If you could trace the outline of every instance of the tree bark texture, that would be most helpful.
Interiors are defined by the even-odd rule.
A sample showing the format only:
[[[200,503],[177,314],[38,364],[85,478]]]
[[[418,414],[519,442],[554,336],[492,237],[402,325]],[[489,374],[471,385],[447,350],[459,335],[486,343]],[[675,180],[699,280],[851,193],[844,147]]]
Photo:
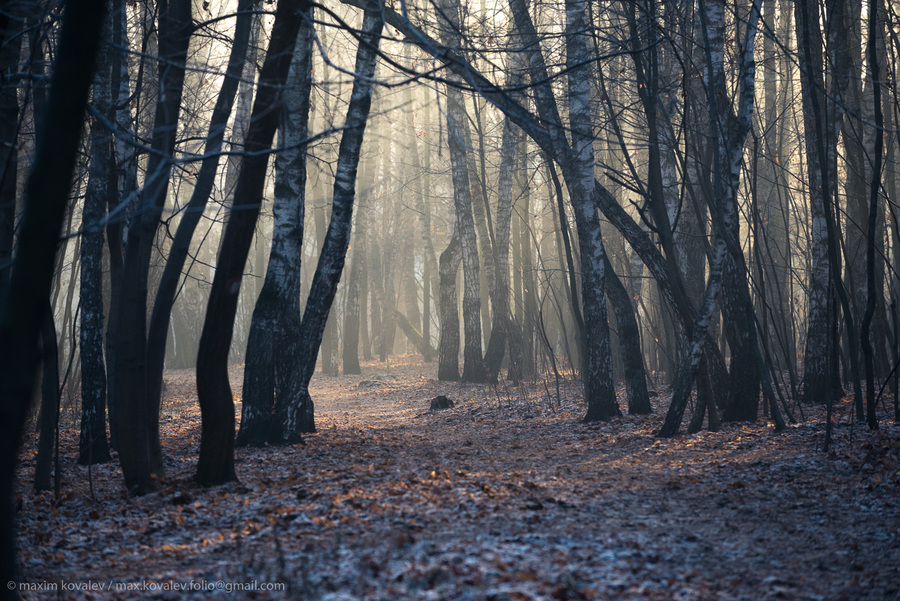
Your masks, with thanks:
[[[441,254],[439,261],[439,296],[440,336],[438,352],[438,379],[446,381],[456,381],[460,380],[459,369],[459,353],[460,341],[457,286],[456,287],[457,274],[462,258],[461,242],[458,234],[455,230],[447,247]]]
[[[227,367],[242,276],[260,209],[270,149],[280,119],[284,85],[287,79],[297,36],[303,20],[299,14],[309,6],[305,0],[279,0],[270,42],[261,72],[247,135],[246,148],[249,154],[243,158],[236,186],[233,208],[223,235],[198,353],[197,372],[197,389],[202,418],[200,450],[196,479],[201,485],[216,485],[237,479],[234,468],[234,404],[227,371]]]
[[[106,214],[106,197],[112,165],[112,133],[106,125],[94,118],[91,128],[90,170],[83,208],[82,223],[80,288],[80,328],[82,405],[78,463],[84,465],[107,462],[110,458],[106,435],[107,374],[105,368],[103,342],[104,323],[102,259],[104,232],[101,222]],[[110,64],[108,47],[104,44],[98,52],[96,77],[93,86],[93,106],[95,111],[107,118],[111,117]]]
[[[235,444],[240,445],[284,444],[297,441],[285,436],[281,425],[284,417],[275,413],[275,407],[290,405],[278,397],[288,393],[287,379],[297,362],[296,349],[300,325],[300,281],[306,193],[306,149],[312,80],[312,51],[313,45],[312,10],[305,10],[283,99],[279,144],[281,148],[275,159],[275,188],[273,237],[265,279],[253,313],[245,360],[241,425]]]
[[[342,273],[350,240],[356,179],[361,149],[372,100],[373,80],[383,22],[380,2],[371,2],[366,4],[356,57],[354,82],[341,139],[335,174],[331,218],[325,240],[313,278],[298,337],[298,363],[290,373],[288,386],[289,394],[285,396],[286,406],[278,408],[286,438],[293,437],[302,432],[315,432],[312,400],[309,395],[308,386],[315,369],[316,359],[328,317]]]
[[[158,437],[151,437],[151,420],[158,419],[151,415],[146,389],[146,357],[148,282],[151,257],[161,214],[165,205],[180,113],[188,45],[193,28],[190,0],[164,0],[159,3],[159,35],[160,81],[151,144],[155,152],[150,154],[140,206],[129,229],[125,250],[121,292],[115,314],[116,320],[111,326],[116,337],[115,347],[114,386],[119,459],[129,493],[142,494],[155,490],[157,483],[155,476],[163,470],[162,457]]]

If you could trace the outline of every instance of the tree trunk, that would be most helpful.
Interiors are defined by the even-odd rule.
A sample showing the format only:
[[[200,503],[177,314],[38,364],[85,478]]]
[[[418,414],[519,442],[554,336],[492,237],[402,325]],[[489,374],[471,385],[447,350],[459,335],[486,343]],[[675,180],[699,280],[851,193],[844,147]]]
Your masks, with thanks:
[[[234,196],[234,206],[223,236],[199,347],[197,367],[197,389],[202,418],[200,450],[196,479],[201,485],[216,485],[237,479],[234,468],[234,404],[227,372],[228,361],[243,270],[248,254],[260,208],[271,146],[281,113],[283,87],[287,79],[298,32],[303,20],[296,15],[309,6],[304,0],[279,0],[276,15],[247,134],[246,149],[249,154],[243,158]]]
[[[147,341],[147,372],[146,376],[148,405],[151,418],[151,438],[159,439],[159,423],[157,418],[161,399],[167,336],[171,325],[172,311],[182,277],[182,271],[190,250],[192,237],[201,219],[213,188],[220,162],[219,152],[222,148],[227,123],[233,107],[248,48],[251,30],[253,0],[240,0],[237,10],[234,38],[223,82],[212,113],[204,153],[206,157],[202,162],[191,197],[183,213],[170,248],[154,301]]]
[[[300,324],[300,273],[304,227],[307,149],[304,141],[307,137],[310,103],[313,32],[306,24],[312,22],[312,11],[307,9],[298,37],[283,99],[279,143],[281,149],[275,159],[275,177],[274,224],[271,250],[264,283],[253,313],[245,358],[241,425],[236,440],[236,446],[292,443],[296,441],[284,439],[275,406],[285,403],[278,397],[288,393],[287,376],[296,366],[296,346]]]
[[[566,63],[568,75],[569,127],[571,131],[573,163],[565,166],[563,172],[573,207],[578,234],[582,273],[582,290],[586,339],[583,372],[584,389],[587,411],[583,421],[587,422],[610,419],[621,414],[616,401],[610,354],[610,341],[604,294],[606,254],[601,237],[599,216],[592,200],[594,159],[589,77],[587,39],[584,0],[566,0]]]
[[[291,373],[288,388],[291,394],[283,397],[291,401],[278,408],[286,439],[303,432],[315,432],[312,401],[308,391],[309,382],[315,370],[316,360],[329,312],[335,296],[345,262],[350,239],[356,178],[361,149],[372,100],[373,79],[381,33],[383,27],[382,6],[377,2],[366,4],[354,70],[355,76],[340,146],[335,174],[331,219],[313,279],[298,339],[299,352],[297,365]]]
[[[103,350],[104,317],[102,260],[104,231],[100,224],[106,213],[106,195],[109,185],[112,150],[112,131],[95,118],[91,127],[90,169],[83,210],[82,227],[80,289],[81,316],[80,329],[82,406],[78,464],[83,465],[106,462],[111,459],[106,439],[106,415],[107,381]],[[109,49],[103,45],[98,53],[96,74],[93,89],[93,108],[108,120],[111,116],[110,70]],[[103,30],[110,30],[107,24]]]
[[[605,256],[606,295],[615,313],[618,330],[620,351],[622,355],[625,381],[628,395],[628,406],[629,414],[648,414],[652,412],[645,376],[645,371],[640,344],[640,334],[631,299],[625,287],[614,271],[609,259]]]
[[[433,354],[434,350],[421,334],[416,329],[407,317],[402,313],[395,309],[394,314],[395,322],[407,338],[413,345],[423,356],[430,353]]]
[[[487,381],[482,355],[481,300],[478,251],[474,220],[472,212],[472,197],[469,185],[469,175],[464,144],[462,140],[464,123],[463,101],[461,92],[448,83],[447,94],[447,114],[448,142],[454,193],[455,225],[461,243],[463,275],[463,321],[464,337],[462,382],[482,383]]]
[[[54,454],[54,444],[58,436],[58,429],[60,405],[59,358],[56,333],[52,309],[48,301],[41,329],[41,358],[42,364],[41,403],[39,417],[40,430],[37,454],[35,465],[34,484],[35,491],[51,490],[51,467]]]
[[[446,249],[441,253],[440,260],[439,308],[440,314],[440,337],[438,353],[438,379],[446,381],[459,381],[459,351],[460,343],[457,286],[457,274],[462,258],[460,236],[455,231]]]
[[[21,33],[21,25],[16,15],[4,13],[0,18],[0,68],[4,74],[0,79],[0,298],[5,298],[11,271],[8,267],[12,257],[15,228],[18,169],[19,112],[18,87],[14,81],[7,81],[5,74],[17,72],[22,42],[15,43]]]
[[[136,214],[129,230],[125,253],[121,294],[112,327],[115,333],[115,398],[119,458],[129,493],[142,494],[155,490],[157,483],[155,475],[163,470],[162,457],[158,439],[150,434],[158,428],[150,424],[159,418],[152,414],[146,392],[146,354],[148,283],[150,263],[160,217],[166,203],[171,166],[181,105],[188,45],[193,28],[190,0],[173,0],[159,3],[159,35],[161,68],[159,99],[156,108],[151,145],[155,152],[149,156],[141,210]]]
[[[37,150],[26,193],[26,199],[7,296],[0,303],[0,372],[0,514],[0,582],[18,582],[15,532],[14,484],[17,452],[27,417],[39,358],[38,343],[41,327],[46,314],[53,276],[54,260],[71,184],[96,53],[100,40],[105,2],[87,0],[70,4],[62,16],[62,29],[47,108],[39,123]],[[18,598],[17,592],[4,586],[0,599],[13,601]]]
[[[883,154],[883,130],[884,121],[881,106],[881,86],[879,64],[880,60],[878,39],[881,33],[878,20],[880,7],[878,0],[870,0],[868,6],[869,17],[868,24],[868,50],[867,55],[869,74],[871,80],[875,122],[874,156],[870,186],[870,196],[868,212],[866,260],[867,300],[861,327],[862,348],[865,355],[865,368],[867,388],[867,423],[870,429],[878,429],[878,424],[876,412],[875,371],[874,350],[870,338],[870,327],[875,310],[877,290],[875,277],[876,247],[876,223],[878,214]]]
[[[479,258],[465,140],[467,136],[467,125],[462,92],[450,81],[446,85],[447,112],[446,117],[448,146],[451,163],[455,220],[455,233],[459,238],[462,255],[463,279],[463,328],[464,332],[463,371],[461,378],[463,382],[482,383],[487,381],[482,352],[481,301]],[[459,6],[445,1],[441,5],[440,17],[443,38],[449,45],[458,45],[460,37]]]
[[[497,278],[493,316],[494,322],[484,360],[485,368],[490,381],[496,384],[507,343],[509,325],[511,320],[509,301],[509,247],[512,210],[512,187],[518,129],[509,120],[505,118],[500,153],[500,162],[498,178],[498,201],[495,243],[493,247],[497,264],[495,274]]]

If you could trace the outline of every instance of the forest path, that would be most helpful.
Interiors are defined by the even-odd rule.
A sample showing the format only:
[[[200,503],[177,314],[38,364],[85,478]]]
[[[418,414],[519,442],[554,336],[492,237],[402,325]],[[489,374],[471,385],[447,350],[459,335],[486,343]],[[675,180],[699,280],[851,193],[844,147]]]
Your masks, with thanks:
[[[603,424],[580,424],[582,408],[578,383],[563,381],[561,403],[550,403],[543,383],[499,389],[434,381],[433,370],[414,358],[366,364],[363,376],[315,377],[311,387],[319,431],[299,447],[237,450],[238,484],[203,490],[190,481],[196,462],[199,422],[191,373],[169,372],[163,423],[169,469],[160,492],[136,500],[125,497],[116,463],[91,469],[96,502],[90,500],[85,469],[73,465],[74,437],[63,442],[66,475],[63,503],[51,509],[51,494],[35,495],[25,486],[34,457],[27,453],[21,469],[21,547],[26,580],[171,581],[277,582],[291,585],[285,593],[259,592],[255,598],[511,600],[528,599],[896,599],[900,591],[900,430],[885,421],[880,432],[837,427],[834,453],[828,457],[817,450],[823,439],[820,414],[776,436],[766,424],[739,424],[670,440],[655,439],[666,399],[654,399],[654,416],[625,416]],[[439,393],[457,401],[453,409],[429,412],[428,401]],[[211,592],[181,593],[149,598],[208,598]],[[213,597],[243,599],[247,593],[220,591]],[[233,370],[234,389],[239,391],[241,372]]]

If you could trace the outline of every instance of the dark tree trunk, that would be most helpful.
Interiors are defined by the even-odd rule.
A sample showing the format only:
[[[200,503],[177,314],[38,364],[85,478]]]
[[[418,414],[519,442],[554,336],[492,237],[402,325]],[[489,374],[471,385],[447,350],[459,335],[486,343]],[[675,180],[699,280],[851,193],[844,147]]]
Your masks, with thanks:
[[[159,31],[160,59],[163,65],[160,70],[160,94],[156,109],[151,146],[156,151],[149,156],[141,209],[136,215],[129,231],[125,252],[121,292],[115,314],[116,320],[111,326],[116,335],[114,377],[116,425],[119,457],[128,491],[134,494],[144,494],[155,489],[158,481],[155,477],[163,468],[158,436],[158,415],[154,414],[148,402],[146,383],[146,352],[148,285],[150,263],[160,217],[165,205],[182,97],[187,49],[193,27],[190,0],[172,0],[159,3]]]
[[[459,351],[460,343],[457,286],[457,274],[462,258],[461,243],[459,237],[455,231],[446,249],[442,252],[439,260],[440,268],[439,300],[440,322],[440,337],[438,353],[438,379],[448,381],[459,381]]]
[[[21,43],[16,43],[21,32],[17,16],[4,11],[0,18],[0,68],[3,72],[0,76],[0,298],[5,297],[11,271],[9,267],[12,254],[15,228],[18,164],[19,105],[18,96],[18,87],[15,81],[7,78],[7,73],[17,73],[21,47]]]
[[[299,34],[283,100],[279,145],[283,147],[275,158],[275,178],[274,225],[271,250],[264,283],[253,313],[245,358],[242,417],[236,444],[257,446],[294,442],[282,439],[282,432],[275,409],[281,395],[288,394],[288,375],[296,366],[296,343],[299,335],[302,244],[304,228],[307,150],[303,141],[307,138],[310,103],[313,31],[307,24],[312,22],[312,12],[307,10]]]
[[[248,155],[243,158],[236,186],[233,209],[223,235],[198,353],[197,372],[197,388],[202,417],[200,451],[196,479],[201,485],[215,485],[235,480],[234,459],[234,406],[227,368],[242,277],[260,208],[271,146],[280,118],[284,83],[287,79],[298,32],[303,21],[298,14],[309,6],[306,0],[279,0],[270,42],[262,69],[246,140]]]
[[[57,437],[60,407],[59,372],[59,357],[56,332],[53,316],[52,307],[48,300],[41,330],[41,358],[42,362],[41,403],[39,417],[40,430],[34,478],[34,487],[36,491],[50,490],[52,485],[51,478],[51,468],[54,452],[54,443]]]
[[[84,202],[82,226],[80,288],[81,318],[80,331],[82,408],[78,464],[83,465],[106,462],[111,459],[106,439],[106,415],[107,381],[103,350],[104,317],[102,260],[104,232],[100,222],[106,214],[106,195],[108,190],[112,155],[112,133],[106,125],[94,119],[91,129],[90,171]],[[97,70],[93,87],[93,106],[98,113],[109,119],[111,115],[110,70],[109,50],[105,46],[100,49],[97,61]]]
[[[628,406],[629,414],[648,414],[652,412],[645,376],[643,357],[640,346],[640,335],[630,295],[615,272],[607,256],[604,256],[606,273],[606,294],[615,314],[618,327],[619,345],[622,356],[625,382],[628,395]]]
[[[862,349],[865,355],[865,369],[867,388],[867,402],[866,406],[867,422],[870,429],[878,428],[876,405],[874,352],[870,337],[870,327],[875,310],[877,289],[875,276],[876,248],[876,223],[878,214],[883,154],[883,136],[882,131],[884,122],[881,105],[881,88],[879,65],[880,60],[878,39],[880,34],[879,19],[880,8],[878,0],[870,0],[868,6],[869,17],[868,24],[868,49],[867,56],[869,73],[872,83],[875,114],[875,145],[868,213],[866,258],[867,302],[861,326]]]
[[[232,110],[247,52],[253,16],[250,11],[254,0],[240,0],[238,4],[234,38],[222,86],[220,90],[211,116],[205,149],[206,158],[202,162],[191,197],[184,211],[173,239],[156,294],[148,332],[147,349],[147,372],[146,376],[148,405],[151,418],[151,438],[159,438],[158,419],[152,419],[158,415],[161,398],[163,373],[165,365],[166,342],[171,323],[172,308],[179,289],[184,265],[190,250],[191,240],[211,194],[220,162],[219,152],[222,147],[227,123]]]
[[[18,447],[28,413],[39,358],[38,343],[42,323],[46,315],[53,276],[55,254],[69,195],[96,53],[99,44],[105,2],[86,0],[69,4],[62,17],[63,23],[47,108],[39,127],[37,150],[29,182],[13,267],[7,293],[0,301],[0,372],[0,513],[0,582],[18,581],[15,533],[14,482]],[[3,586],[0,599],[13,601],[18,598],[17,592]],[[4,10],[1,19],[9,15]]]

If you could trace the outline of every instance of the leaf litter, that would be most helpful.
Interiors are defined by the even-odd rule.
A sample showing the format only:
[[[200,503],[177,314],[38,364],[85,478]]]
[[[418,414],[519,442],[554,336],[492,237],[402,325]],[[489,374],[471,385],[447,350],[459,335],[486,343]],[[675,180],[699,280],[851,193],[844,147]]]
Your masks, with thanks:
[[[666,440],[655,438],[668,398],[655,398],[653,416],[624,416],[607,423],[582,424],[583,402],[578,382],[565,380],[558,400],[544,383],[490,387],[441,382],[432,379],[433,367],[412,356],[364,365],[364,376],[315,377],[311,386],[319,433],[307,436],[305,445],[235,451],[239,482],[206,490],[192,483],[199,447],[200,420],[192,370],[168,372],[161,425],[167,466],[158,492],[137,499],[126,496],[117,462],[91,467],[76,466],[77,432],[71,425],[62,434],[63,487],[60,500],[31,490],[36,441],[28,439],[19,469],[19,549],[24,582],[264,582],[284,584],[281,591],[178,590],[22,592],[23,599],[151,599],[468,600],[479,601],[629,599],[738,600],[787,599],[829,600],[900,599],[900,428],[885,420],[875,433],[849,421],[849,401],[839,403],[832,452],[822,453],[824,409],[806,406],[806,420],[776,435],[769,424],[725,424],[720,432],[702,432]],[[442,394],[455,402],[453,408],[429,412],[429,400]],[[241,369],[231,371],[233,390],[240,391]]]

